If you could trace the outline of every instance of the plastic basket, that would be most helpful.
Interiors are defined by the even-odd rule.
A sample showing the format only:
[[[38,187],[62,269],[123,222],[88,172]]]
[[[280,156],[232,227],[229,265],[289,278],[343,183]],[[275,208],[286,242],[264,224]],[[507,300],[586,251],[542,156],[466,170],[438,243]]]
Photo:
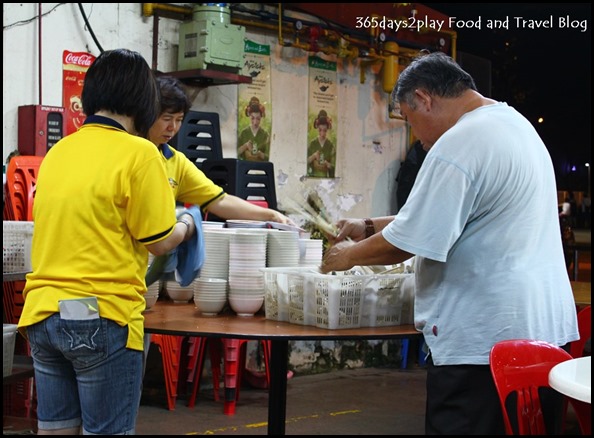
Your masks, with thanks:
[[[27,272],[31,271],[31,250],[33,231],[33,221],[3,221],[3,272]]]
[[[12,370],[14,357],[16,336],[17,332],[17,324],[3,324],[3,377],[11,374]]]
[[[414,299],[414,274],[390,274],[388,275],[377,275],[367,277],[365,281],[365,289],[361,320],[361,327],[390,326],[413,323]]]
[[[362,303],[364,296],[364,282],[365,278],[361,276],[341,275],[315,275],[310,283],[306,281],[305,286],[306,290],[305,297],[308,293],[306,289],[311,288],[315,301],[316,316],[315,325],[320,328],[334,329],[355,328],[361,327],[361,321]]]
[[[294,324],[305,325],[315,325],[315,303],[313,300],[313,292],[310,285],[312,276],[305,273],[292,273],[288,275],[288,292],[289,302],[288,306],[289,322]]]
[[[265,315],[267,319],[279,321],[290,321],[289,316],[289,297],[291,284],[290,283],[290,276],[302,272],[312,272],[312,268],[269,267],[260,269],[264,273],[265,293]]]
[[[337,275],[320,274],[316,269],[301,267],[303,268],[263,268],[265,283],[265,300],[266,318],[302,325],[310,325],[328,329],[336,329],[413,324],[414,298],[414,273],[364,275],[344,272]]]

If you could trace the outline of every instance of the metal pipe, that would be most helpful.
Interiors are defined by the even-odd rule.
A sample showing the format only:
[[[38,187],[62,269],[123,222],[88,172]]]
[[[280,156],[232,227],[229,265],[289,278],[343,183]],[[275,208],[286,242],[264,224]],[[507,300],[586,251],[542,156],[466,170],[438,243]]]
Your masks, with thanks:
[[[193,9],[189,7],[179,6],[163,3],[142,3],[142,12],[145,17],[149,17],[156,13],[154,11],[162,11],[171,12],[191,17],[193,13]]]
[[[38,100],[40,105],[42,105],[42,16],[43,18],[42,11],[42,3],[39,3],[38,6],[39,17],[38,26],[38,71],[39,79],[38,77],[39,89],[39,95]]]
[[[159,24],[159,17],[157,13],[153,17],[153,33],[152,56],[152,70],[157,72],[158,62],[158,46]]]

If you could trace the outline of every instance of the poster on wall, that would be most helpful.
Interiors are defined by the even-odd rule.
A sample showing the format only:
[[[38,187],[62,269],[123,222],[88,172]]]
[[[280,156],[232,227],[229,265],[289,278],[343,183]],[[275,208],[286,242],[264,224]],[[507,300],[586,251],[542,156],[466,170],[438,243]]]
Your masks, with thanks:
[[[307,177],[334,178],[335,172],[337,145],[337,134],[336,130],[337,110],[337,66],[335,62],[327,61],[315,56],[309,56],[309,85],[308,114]]]
[[[95,59],[94,55],[84,52],[71,52],[66,49],[63,53],[63,101],[62,106],[65,108],[64,135],[68,135],[76,131],[83,123],[85,119],[81,101],[81,97],[85,74],[88,69]]]
[[[238,131],[237,158],[250,161],[269,161],[270,155],[270,140],[272,121],[270,82],[270,46],[259,44],[246,39],[245,46],[245,59],[241,74],[252,78],[252,82],[248,84],[240,84],[238,91]]]

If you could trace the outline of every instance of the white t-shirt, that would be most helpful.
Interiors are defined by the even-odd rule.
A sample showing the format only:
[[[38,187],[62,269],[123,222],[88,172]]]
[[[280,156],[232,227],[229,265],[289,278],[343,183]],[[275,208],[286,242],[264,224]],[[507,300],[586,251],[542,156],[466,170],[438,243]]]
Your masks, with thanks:
[[[551,159],[545,146],[530,123],[514,109],[503,102],[478,108],[466,114],[434,144],[423,163],[407,202],[383,232],[384,238],[397,247],[416,255],[415,325],[423,333],[436,365],[488,364],[490,348],[499,340],[521,338],[544,340],[556,345],[562,345],[579,338],[574,300],[564,260],[559,226],[556,183]]]

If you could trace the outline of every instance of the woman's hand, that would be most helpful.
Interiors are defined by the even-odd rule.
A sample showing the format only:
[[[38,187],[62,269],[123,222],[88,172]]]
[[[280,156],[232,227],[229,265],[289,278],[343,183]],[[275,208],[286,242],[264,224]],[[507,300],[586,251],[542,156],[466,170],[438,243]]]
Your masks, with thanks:
[[[274,222],[280,223],[293,226],[297,226],[296,225],[293,220],[281,213],[275,210],[269,209],[271,213],[272,217],[271,221]]]

